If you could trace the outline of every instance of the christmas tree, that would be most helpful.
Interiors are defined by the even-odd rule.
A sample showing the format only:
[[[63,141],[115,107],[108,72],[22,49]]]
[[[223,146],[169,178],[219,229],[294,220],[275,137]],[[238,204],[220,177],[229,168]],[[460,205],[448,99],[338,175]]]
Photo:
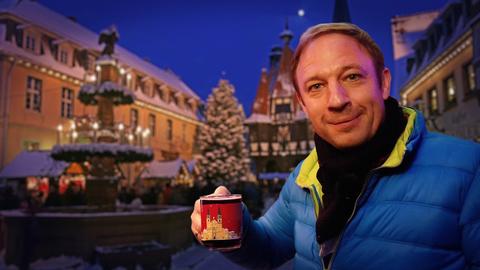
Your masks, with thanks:
[[[249,167],[249,161],[246,147],[244,122],[245,118],[243,108],[238,102],[234,95],[234,86],[230,84],[227,80],[220,80],[218,85],[208,97],[205,113],[205,126],[201,129],[199,137],[201,154],[199,161],[200,180],[206,184],[215,186],[222,185],[230,186],[239,181],[246,181],[250,172]]]

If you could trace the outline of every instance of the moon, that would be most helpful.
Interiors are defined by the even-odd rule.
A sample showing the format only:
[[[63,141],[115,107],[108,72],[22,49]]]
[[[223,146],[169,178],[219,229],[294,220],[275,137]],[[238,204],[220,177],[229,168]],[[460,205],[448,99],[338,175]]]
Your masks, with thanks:
[[[305,15],[305,11],[303,9],[299,9],[298,12],[298,16],[303,17]]]

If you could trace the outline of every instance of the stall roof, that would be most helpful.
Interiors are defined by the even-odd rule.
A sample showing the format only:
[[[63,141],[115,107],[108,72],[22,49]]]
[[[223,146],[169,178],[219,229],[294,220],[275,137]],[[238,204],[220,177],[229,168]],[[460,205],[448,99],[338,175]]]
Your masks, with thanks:
[[[153,161],[149,163],[141,174],[141,178],[175,178],[179,172],[181,167],[184,162],[182,159],[178,158],[178,159],[171,161]]]
[[[6,166],[3,169],[0,173],[0,178],[22,178],[34,176],[37,177],[57,177],[61,175],[69,165],[67,162],[57,161],[50,157],[50,151],[22,151],[17,155],[13,161],[12,161]]]
[[[260,173],[258,177],[259,180],[273,180],[277,179],[282,180],[286,180],[290,174],[291,173],[274,172],[270,172],[268,173]]]

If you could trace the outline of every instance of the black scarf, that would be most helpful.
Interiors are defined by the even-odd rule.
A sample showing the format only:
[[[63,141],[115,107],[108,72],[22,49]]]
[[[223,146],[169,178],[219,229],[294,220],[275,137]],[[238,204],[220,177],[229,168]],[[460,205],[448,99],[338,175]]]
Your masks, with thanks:
[[[390,97],[385,102],[385,118],[378,130],[371,140],[357,147],[341,150],[337,149],[321,138],[316,133],[314,137],[320,168],[317,173],[317,177],[322,187],[323,194],[322,198],[324,206],[320,211],[316,224],[316,234],[318,243],[320,244],[339,235],[346,223],[352,213],[355,202],[361,191],[369,171],[381,165],[387,159],[400,135],[404,130],[407,120],[404,115],[396,100]]]

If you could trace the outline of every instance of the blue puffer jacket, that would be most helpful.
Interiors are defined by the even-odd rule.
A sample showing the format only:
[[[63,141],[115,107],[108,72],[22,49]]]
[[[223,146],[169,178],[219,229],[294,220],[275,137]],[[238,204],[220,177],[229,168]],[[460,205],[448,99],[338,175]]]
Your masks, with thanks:
[[[480,145],[451,137],[427,132],[422,116],[411,109],[403,108],[409,119],[406,128],[386,162],[381,167],[370,172],[369,179],[357,201],[354,213],[336,244],[336,249],[328,269],[410,270],[415,269],[430,270],[453,269],[480,269]],[[256,221],[252,220],[246,208],[244,212],[244,240],[241,249],[225,255],[232,260],[249,268],[273,268],[293,257],[295,269],[325,269],[319,255],[320,248],[315,239],[315,227],[316,215],[321,209],[321,188],[315,176],[319,167],[315,149],[292,173],[283,188],[278,200],[263,217]]]

